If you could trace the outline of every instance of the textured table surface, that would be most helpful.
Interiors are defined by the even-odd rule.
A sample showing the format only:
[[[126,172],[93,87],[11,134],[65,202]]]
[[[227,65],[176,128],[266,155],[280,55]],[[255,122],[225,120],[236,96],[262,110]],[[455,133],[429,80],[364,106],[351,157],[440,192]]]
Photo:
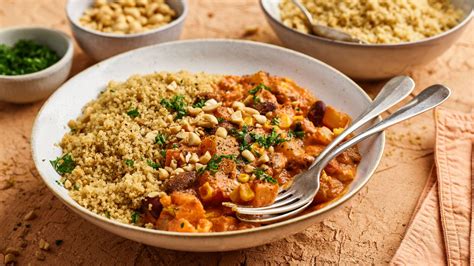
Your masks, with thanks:
[[[63,265],[72,264],[130,264],[148,265],[171,264],[233,265],[242,264],[312,264],[316,263],[335,264],[387,264],[399,245],[426,179],[433,164],[434,128],[433,114],[429,113],[387,131],[387,144],[383,159],[371,181],[348,205],[323,222],[316,224],[302,232],[270,244],[240,251],[213,253],[188,253],[159,249],[121,238],[90,224],[66,208],[43,184],[34,166],[30,152],[30,137],[33,120],[43,102],[25,105],[16,105],[0,102],[0,252],[6,247],[19,247],[20,255],[16,258],[20,265],[33,264]],[[206,38],[242,38],[277,44],[281,44],[266,23],[256,0],[235,1],[227,0],[190,0],[190,13],[181,39]],[[443,56],[430,64],[407,73],[417,82],[417,91],[433,83],[444,83],[453,89],[453,94],[445,107],[468,112],[474,105],[472,84],[474,73],[474,25],[471,24],[463,37]],[[58,29],[70,33],[64,12],[65,0],[0,0],[0,27],[19,25],[39,25]],[[72,76],[93,63],[77,46]],[[371,96],[375,95],[383,83],[359,83]],[[42,238],[51,245],[50,251],[40,251],[39,243]],[[258,27],[258,33],[245,37],[245,28]],[[33,210],[37,217],[26,222],[23,216]],[[0,253],[1,266],[4,255]]]

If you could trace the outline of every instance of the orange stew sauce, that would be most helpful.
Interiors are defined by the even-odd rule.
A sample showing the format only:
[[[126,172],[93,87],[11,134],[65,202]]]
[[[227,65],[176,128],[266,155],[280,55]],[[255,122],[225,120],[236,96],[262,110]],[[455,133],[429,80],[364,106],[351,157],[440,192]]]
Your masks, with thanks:
[[[203,95],[195,102],[213,99],[221,104],[212,112],[218,121],[218,126],[205,128],[200,145],[191,147],[184,145],[177,146],[167,142],[166,157],[162,163],[168,167],[174,158],[180,165],[180,154],[184,152],[193,152],[201,156],[209,153],[211,157],[204,168],[191,172],[181,173],[165,181],[163,188],[167,195],[154,198],[146,198],[139,212],[141,223],[152,223],[156,229],[182,232],[218,232],[255,227],[260,225],[240,222],[231,209],[222,205],[223,201],[258,207],[268,205],[274,201],[280,189],[290,184],[294,176],[305,170],[332,139],[340,133],[350,122],[350,117],[317,99],[308,92],[287,78],[271,76],[263,71],[247,76],[226,76],[217,85],[213,93]],[[358,164],[361,158],[356,147],[346,151],[330,162],[321,176],[321,186],[311,209],[316,209],[345,193],[347,185],[354,179]],[[222,132],[224,127],[227,134],[224,138]]]

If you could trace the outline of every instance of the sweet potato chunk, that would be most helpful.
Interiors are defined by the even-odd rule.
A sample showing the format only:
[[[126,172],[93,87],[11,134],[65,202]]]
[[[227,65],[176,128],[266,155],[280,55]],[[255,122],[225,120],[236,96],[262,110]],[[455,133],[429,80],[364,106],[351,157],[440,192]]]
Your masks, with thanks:
[[[328,107],[326,107],[324,115],[322,121],[323,124],[331,129],[338,128],[345,128],[350,122],[350,117],[346,114],[338,111],[329,105]]]
[[[343,183],[338,180],[337,179],[325,174],[326,173],[322,173],[320,179],[321,179],[321,183],[320,188],[317,194],[314,199],[316,203],[322,203],[327,202],[335,198],[341,193],[343,192],[344,188],[344,187]]]
[[[251,203],[252,206],[257,207],[265,206],[270,204],[273,203],[278,194],[278,186],[277,184],[265,183],[255,183],[254,187],[253,188],[255,195],[254,199]]]
[[[179,218],[181,219],[175,219],[171,220],[168,224],[168,229],[169,231],[184,232],[197,232],[196,228],[187,220],[183,218]]]
[[[229,216],[220,216],[216,218],[212,218],[208,219],[212,222],[212,231],[217,232],[236,230],[238,223],[237,219],[233,217]]]
[[[205,212],[203,206],[199,200],[193,195],[187,193],[179,192],[173,192],[171,195],[171,199],[174,206],[175,214],[175,219],[180,219],[182,218],[187,220],[191,223],[196,224],[200,219],[205,218]]]
[[[200,153],[203,154],[208,150],[212,156],[216,154],[221,155],[226,155],[239,154],[239,145],[237,141],[234,137],[228,136],[227,138],[223,138],[215,136],[208,136],[202,140],[200,147]]]

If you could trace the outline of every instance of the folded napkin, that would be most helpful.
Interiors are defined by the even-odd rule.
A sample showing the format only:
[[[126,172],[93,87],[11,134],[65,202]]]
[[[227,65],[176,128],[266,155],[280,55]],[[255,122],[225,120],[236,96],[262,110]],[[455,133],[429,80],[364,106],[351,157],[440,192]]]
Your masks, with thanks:
[[[435,166],[421,196],[412,219],[407,229],[406,234],[400,246],[392,260],[390,265],[474,265],[474,218],[472,214],[474,203],[473,149],[474,137],[474,111],[469,114],[452,111],[439,107],[435,112],[436,124]]]

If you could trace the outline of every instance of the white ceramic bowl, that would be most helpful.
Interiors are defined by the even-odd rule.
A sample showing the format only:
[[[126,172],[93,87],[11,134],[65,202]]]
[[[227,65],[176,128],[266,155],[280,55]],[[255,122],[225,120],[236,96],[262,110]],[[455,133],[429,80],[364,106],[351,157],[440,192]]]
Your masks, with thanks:
[[[50,190],[72,210],[89,221],[120,236],[151,245],[170,249],[192,251],[219,251],[239,249],[255,246],[270,242],[300,231],[321,220],[359,191],[368,181],[376,168],[383,153],[384,141],[384,134],[370,138],[359,146],[363,158],[358,168],[357,176],[346,195],[317,211],[274,224],[246,230],[217,233],[179,233],[147,229],[120,223],[100,216],[79,205],[68,195],[67,190],[55,183],[60,177],[48,162],[61,154],[60,148],[56,145],[67,131],[67,122],[80,114],[83,105],[96,98],[110,80],[123,81],[133,74],[144,74],[159,71],[173,71],[186,70],[194,72],[203,71],[211,73],[242,75],[264,70],[273,75],[289,77],[293,79],[300,85],[310,90],[319,98],[354,117],[363,112],[370,103],[370,99],[358,85],[333,68],[311,57],[281,47],[252,42],[225,40],[196,40],[175,42],[141,48],[109,59],[87,69],[68,81],[47,101],[37,116],[32,133],[32,149],[34,162],[43,180]]]
[[[455,27],[439,35],[428,38],[420,41],[396,44],[360,44],[345,42],[333,41],[309,34],[305,34],[286,26],[281,22],[280,17],[279,4],[281,0],[260,0],[261,7],[270,25],[286,47],[302,52],[321,60],[336,68],[351,77],[358,79],[379,79],[392,77],[406,72],[413,67],[425,64],[433,60],[442,54],[461,36],[472,17],[474,5],[474,1],[470,0],[453,0],[454,5],[461,8],[465,14],[463,20]]]
[[[57,62],[47,68],[40,71],[28,74],[11,76],[4,75],[0,75],[0,101],[4,101],[16,103],[27,103],[36,101],[47,97],[63,83],[67,78],[71,69],[73,54],[73,46],[71,38],[62,32],[45,28],[35,27],[16,27],[12,28],[0,29],[0,44],[5,44],[9,46],[13,45],[18,41],[23,39],[32,40],[36,42],[47,46],[56,52],[61,59]]]
[[[105,59],[117,54],[141,47],[171,41],[178,40],[181,33],[185,19],[188,13],[188,7],[187,0],[166,0],[172,9],[176,11],[178,17],[170,23],[164,26],[141,33],[131,34],[123,34],[105,33],[93,30],[83,26],[79,22],[80,17],[83,15],[84,11],[94,3],[94,0],[68,0],[66,7],[66,12],[69,23],[75,38],[84,52],[97,61]]]

